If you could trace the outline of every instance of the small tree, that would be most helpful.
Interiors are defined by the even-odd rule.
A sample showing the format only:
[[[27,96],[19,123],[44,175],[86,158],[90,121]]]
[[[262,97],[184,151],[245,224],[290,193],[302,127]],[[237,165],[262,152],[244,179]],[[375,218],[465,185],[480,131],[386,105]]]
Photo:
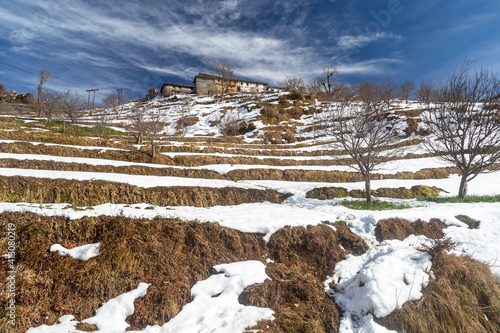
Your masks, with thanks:
[[[47,101],[45,85],[47,81],[48,81],[52,78],[52,74],[48,69],[44,68],[40,71],[39,78],[39,83],[37,89],[37,110],[38,116],[41,116],[45,112],[44,107],[45,109],[45,104]]]
[[[378,85],[381,95],[382,98],[384,102],[388,108],[391,106],[391,101],[396,98],[397,98],[401,95],[400,90],[400,85],[399,85],[389,76],[385,82],[384,82],[380,85]]]
[[[48,122],[52,121],[54,117],[57,117],[60,113],[61,110],[59,101],[60,95],[59,93],[50,91],[45,91],[43,95],[43,103],[39,105],[35,104],[37,107],[41,105],[43,106],[40,110],[42,111],[42,115],[46,118]]]
[[[85,108],[87,104],[86,98],[76,92],[72,92],[69,88],[63,91],[56,94],[56,106],[60,109],[61,113],[69,119],[73,123],[77,123],[85,114]]]
[[[283,88],[291,93],[293,97],[302,99],[304,96],[308,91],[306,84],[303,78],[299,77],[293,77],[289,76],[284,80],[280,82],[280,84]]]
[[[437,110],[429,111],[424,119],[434,136],[425,142],[427,149],[443,160],[455,164],[462,174],[458,194],[459,199],[467,197],[468,183],[483,172],[499,170],[500,157],[500,112],[499,108],[500,96],[500,80],[484,67],[479,70],[475,70],[475,62],[465,61],[462,66],[454,71],[436,90],[440,97],[441,102]]]
[[[416,96],[419,102],[425,104],[426,104],[428,108],[430,105],[434,100],[436,90],[434,84],[430,82],[426,82],[424,81],[423,83],[422,81],[416,91]]]
[[[318,95],[322,90],[322,88],[324,83],[322,79],[323,78],[316,78],[316,79],[312,81],[307,84],[307,89],[311,94]]]
[[[113,109],[112,110],[113,114],[118,118],[122,115],[122,109],[118,107],[125,103],[128,99],[125,95],[122,94],[112,93],[104,97],[103,102],[105,108]]]
[[[329,96],[331,96],[333,92],[332,88],[334,84],[330,82],[330,79],[333,75],[338,73],[338,71],[336,67],[332,66],[326,66],[322,68],[322,72],[323,72],[326,78],[326,80],[322,82],[322,84],[325,90],[325,92],[327,92]]]
[[[225,115],[221,117],[219,127],[220,131],[223,136],[235,136],[241,134],[245,132],[245,130],[248,126],[247,122],[241,118],[240,113],[236,110],[228,110]]]
[[[179,119],[177,121],[177,126],[181,131],[181,137],[185,136],[188,125],[188,118],[190,117],[191,113],[191,106],[188,101],[184,101],[181,105],[176,106],[175,109],[178,115],[179,115]]]
[[[404,98],[406,103],[408,103],[409,98],[410,98],[415,90],[416,87],[413,81],[409,80],[405,80],[400,86],[400,94],[402,98]]]
[[[147,137],[151,147],[151,157],[154,159],[156,156],[156,150],[158,145],[161,138],[161,133],[164,129],[166,125],[167,118],[169,110],[165,109],[149,109],[146,115],[142,124],[142,131]]]
[[[234,70],[233,65],[226,61],[218,59],[214,61],[210,66],[212,74],[218,77],[215,83],[215,87],[218,94],[220,93],[219,101],[223,100],[223,96],[229,92],[229,89],[234,82]]]
[[[361,173],[365,182],[365,196],[368,203],[372,203],[371,188],[371,174],[380,165],[391,160],[402,153],[402,148],[396,149],[392,146],[400,140],[395,125],[399,118],[387,117],[388,107],[381,92],[380,85],[364,83],[363,87],[365,100],[359,102],[355,101],[353,95],[349,93],[344,94],[344,100],[333,105],[330,109],[327,126],[327,131],[340,143],[342,147],[355,163],[352,167]]]
[[[143,109],[138,107],[137,105],[134,105],[131,110],[131,115],[132,127],[135,132],[136,144],[142,144],[145,128],[144,129],[145,124],[144,113]]]

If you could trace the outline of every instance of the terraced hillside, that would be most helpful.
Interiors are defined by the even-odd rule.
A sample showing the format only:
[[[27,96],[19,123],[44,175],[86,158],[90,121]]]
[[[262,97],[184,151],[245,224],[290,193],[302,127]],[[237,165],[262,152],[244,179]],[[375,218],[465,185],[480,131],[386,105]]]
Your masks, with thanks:
[[[500,330],[500,247],[499,173],[482,173],[469,184],[469,200],[454,200],[460,181],[459,169],[425,150],[422,143],[430,133],[421,118],[432,106],[394,101],[388,116],[399,119],[399,143],[382,148],[388,152],[402,146],[401,154],[374,171],[371,186],[376,202],[370,207],[362,204],[365,186],[362,175],[351,167],[354,162],[325,127],[332,102],[290,99],[288,94],[234,95],[218,103],[215,99],[184,96],[125,104],[115,110],[97,110],[77,124],[44,121],[31,115],[5,115],[0,118],[0,247],[7,256],[0,263],[0,277],[7,291],[0,295],[0,328],[6,332],[253,332],[392,332],[492,332]],[[148,135],[148,129],[139,135],[138,112],[145,123],[162,115],[162,132]],[[13,317],[9,306],[15,303],[15,327],[10,323]]]

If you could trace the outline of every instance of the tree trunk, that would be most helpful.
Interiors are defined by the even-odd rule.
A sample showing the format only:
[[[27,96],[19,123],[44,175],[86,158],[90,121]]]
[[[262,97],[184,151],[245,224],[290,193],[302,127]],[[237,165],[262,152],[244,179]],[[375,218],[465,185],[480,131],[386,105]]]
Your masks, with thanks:
[[[152,141],[151,145],[152,153],[152,158],[154,159],[156,156],[156,152],[155,145]]]
[[[367,202],[367,203],[372,204],[371,186],[371,181],[369,176],[365,178],[365,194]]]
[[[467,196],[468,187],[468,183],[467,179],[468,175],[464,174],[461,179],[459,190],[458,197],[463,199],[464,198]]]

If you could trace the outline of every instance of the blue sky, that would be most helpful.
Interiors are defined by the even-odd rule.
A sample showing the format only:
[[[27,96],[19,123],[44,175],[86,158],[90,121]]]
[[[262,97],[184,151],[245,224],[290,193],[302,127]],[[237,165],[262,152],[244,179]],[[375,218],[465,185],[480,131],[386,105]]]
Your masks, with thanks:
[[[311,0],[307,1],[235,0],[134,1],[122,0],[95,1],[23,0],[0,0],[0,81],[6,84],[8,89],[24,93],[36,91],[38,73],[43,68],[49,69],[54,76],[47,86],[52,89],[70,88],[85,93],[85,89],[100,88],[99,99],[121,87],[130,98],[143,97],[151,87],[158,87],[167,82],[190,83],[197,72],[208,72],[208,65],[216,59],[224,59],[233,64],[238,77],[274,84],[288,76],[300,76],[309,81],[321,74],[321,68],[327,64],[339,68],[337,80],[346,82],[381,81],[389,75],[398,80],[410,79],[419,82],[425,79],[439,79],[468,57],[490,66],[500,74],[500,0]]]

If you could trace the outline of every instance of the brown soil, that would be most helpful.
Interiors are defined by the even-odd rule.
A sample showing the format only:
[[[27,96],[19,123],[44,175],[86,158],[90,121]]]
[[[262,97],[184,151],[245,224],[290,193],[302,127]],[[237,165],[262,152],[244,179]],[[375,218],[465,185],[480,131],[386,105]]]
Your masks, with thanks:
[[[424,235],[428,238],[433,239],[439,239],[443,237],[442,229],[446,228],[446,225],[438,219],[431,219],[428,223],[419,219],[412,223],[406,220],[398,218],[387,219],[379,220],[375,230],[375,234],[377,241],[382,242],[383,240],[394,239],[403,240],[412,234],[417,235]]]
[[[269,307],[275,311],[275,321],[260,323],[259,327],[268,332],[329,332],[338,330],[339,313],[333,301],[325,293],[321,282],[345,253],[336,244],[337,232],[326,226],[289,228],[279,231],[266,244],[258,234],[246,234],[211,223],[203,224],[166,219],[151,220],[101,216],[70,221],[63,217],[49,217],[28,213],[2,213],[0,219],[0,247],[6,247],[6,227],[8,223],[16,223],[17,307],[17,326],[14,332],[25,332],[30,326],[51,325],[62,315],[72,314],[79,320],[92,316],[97,308],[105,301],[136,288],[139,282],[151,283],[146,296],[135,301],[135,313],[127,319],[133,329],[141,329],[148,325],[163,324],[176,315],[183,306],[191,301],[190,288],[197,282],[215,273],[213,265],[246,260],[262,260],[267,256],[276,262],[267,265],[266,273],[273,279],[259,285],[254,285],[246,289],[240,298],[243,303]],[[56,242],[68,248],[101,241],[100,255],[87,261],[81,261],[49,252],[50,246]],[[0,328],[7,321],[3,313],[7,301],[6,294],[0,294]],[[0,278],[4,279],[8,269],[5,261],[0,261]],[[87,325],[86,329],[96,329]]]
[[[435,275],[435,280],[431,280],[424,292],[422,299],[416,302],[408,302],[400,309],[383,318],[377,319],[380,324],[392,330],[403,333],[424,332],[434,333],[449,332],[480,333],[500,332],[500,285],[487,264],[482,263],[467,256],[460,256],[450,255],[443,251],[439,251],[434,257],[432,269]]]
[[[122,183],[117,183],[98,180],[79,181],[75,180],[37,178],[16,176],[12,177],[0,177],[0,201],[9,202],[54,203],[66,203],[78,206],[92,206],[106,203],[121,204],[130,204],[147,203],[160,206],[192,206],[205,207],[219,205],[235,205],[244,203],[269,201],[275,203],[282,203],[289,195],[279,193],[273,190],[246,189],[229,187],[221,188],[189,187],[162,187],[144,188]]]
[[[364,240],[352,232],[346,224],[341,222],[337,222],[333,224],[337,230],[338,237],[339,242],[345,250],[347,252],[353,255],[359,256],[368,250],[368,246]]]
[[[475,229],[479,228],[480,224],[480,221],[474,219],[466,215],[459,215],[454,217],[458,219],[458,220],[466,224],[467,224],[469,229]]]

